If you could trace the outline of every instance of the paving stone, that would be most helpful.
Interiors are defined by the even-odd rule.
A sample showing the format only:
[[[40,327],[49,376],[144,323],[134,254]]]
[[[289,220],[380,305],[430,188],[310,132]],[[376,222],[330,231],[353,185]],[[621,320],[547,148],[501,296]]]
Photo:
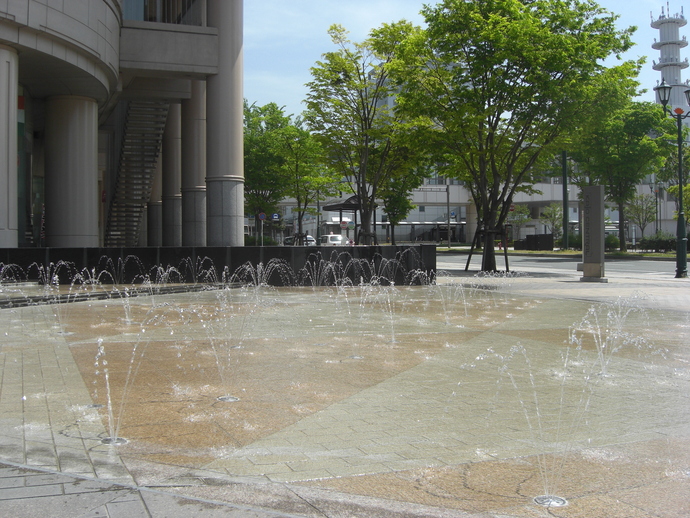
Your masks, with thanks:
[[[389,308],[355,287],[341,292],[322,290],[328,304],[310,303],[314,290],[280,289],[252,300],[249,291],[222,294],[233,303],[217,309],[218,297],[200,298],[199,293],[141,297],[131,308],[149,319],[149,328],[132,331],[122,321],[122,308],[112,301],[0,310],[0,322],[7,333],[0,349],[0,460],[21,466],[0,468],[0,516],[544,516],[548,512],[531,502],[539,488],[539,459],[564,457],[569,476],[564,487],[570,502],[568,516],[605,516],[606,518],[681,516],[688,512],[683,498],[667,498],[672,494],[690,495],[690,282],[631,278],[598,286],[583,286],[576,278],[516,278],[492,291],[469,290],[453,301],[435,301],[426,287],[401,290],[394,343],[389,332],[391,314],[377,312]],[[575,389],[573,381],[586,363],[598,360],[591,343],[570,352],[565,343],[572,327],[593,306],[644,289],[657,298],[642,305],[652,314],[651,324],[631,317],[627,330],[643,334],[668,351],[657,355],[642,347],[611,357],[606,377],[597,372]],[[121,418],[123,434],[131,441],[121,447],[100,444],[106,435],[108,412],[88,406],[103,399],[111,388],[116,402],[128,372],[135,374]],[[95,368],[97,344],[100,337],[106,345],[112,386],[106,388],[103,373]],[[471,280],[463,277],[444,279],[455,298]],[[203,311],[211,311],[214,329],[204,328],[198,319]],[[220,405],[217,394],[238,394],[240,401]],[[577,357],[580,367],[563,363],[566,352]],[[430,308],[424,317],[415,317],[416,305]],[[232,331],[233,335],[218,341],[211,333]],[[331,324],[347,308],[341,329]],[[311,328],[291,325],[302,319],[311,319]],[[134,344],[146,352],[141,357],[132,354]],[[421,303],[414,302],[413,294],[426,293]],[[651,502],[667,500],[670,510]],[[149,491],[136,483],[168,491]],[[265,295],[261,309],[252,306]],[[221,358],[231,360],[219,369]]]

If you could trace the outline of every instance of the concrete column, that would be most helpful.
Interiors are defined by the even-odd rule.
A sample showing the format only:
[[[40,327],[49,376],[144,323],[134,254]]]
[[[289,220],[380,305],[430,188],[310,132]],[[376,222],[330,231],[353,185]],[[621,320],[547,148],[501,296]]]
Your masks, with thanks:
[[[182,124],[182,148],[181,152],[182,172],[181,187],[182,193],[182,246],[206,246],[207,239],[206,232],[206,187],[205,183],[206,173],[206,85],[205,81],[191,80],[191,98],[182,102],[181,110]]]
[[[162,234],[163,223],[162,208],[162,158],[160,154],[156,163],[156,168],[152,186],[151,196],[147,208],[147,242],[148,246],[155,247],[162,246],[163,241]]]
[[[45,110],[45,188],[46,222],[46,245],[50,247],[99,247],[99,236],[98,221],[99,213],[98,178],[98,105],[94,99],[77,96],[57,96],[47,99]]]
[[[162,194],[163,240],[163,246],[181,246],[182,242],[181,184],[181,106],[177,103],[171,103],[169,110],[166,125],[163,136],[162,160],[163,174]]]
[[[18,248],[18,210],[17,201],[18,197],[17,176],[17,130],[18,126],[17,113],[18,85],[18,57],[16,52],[13,48],[0,45],[0,248]]]
[[[244,242],[243,228],[244,216],[243,112],[243,0],[208,0],[208,25],[218,28],[219,36],[218,74],[207,78],[207,89],[207,242],[209,246],[242,246]]]

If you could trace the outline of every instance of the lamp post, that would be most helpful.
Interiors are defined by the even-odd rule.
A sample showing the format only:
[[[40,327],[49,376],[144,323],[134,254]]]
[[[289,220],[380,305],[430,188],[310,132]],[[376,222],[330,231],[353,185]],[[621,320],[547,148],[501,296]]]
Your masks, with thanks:
[[[677,121],[678,167],[678,183],[679,187],[678,204],[677,236],[676,263],[676,278],[683,278],[687,277],[687,240],[685,226],[685,218],[683,206],[683,149],[682,126],[682,120],[690,116],[690,111],[684,111],[681,107],[676,107],[673,111],[667,106],[671,96],[672,86],[667,84],[663,78],[661,84],[654,88],[664,111]],[[690,106],[690,87],[684,91],[686,101]]]

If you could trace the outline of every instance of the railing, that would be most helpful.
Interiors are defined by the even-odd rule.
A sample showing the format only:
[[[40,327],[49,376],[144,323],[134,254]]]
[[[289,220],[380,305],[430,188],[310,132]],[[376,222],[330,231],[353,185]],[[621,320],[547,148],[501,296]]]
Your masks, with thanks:
[[[200,26],[206,26],[206,0],[123,0],[123,16],[125,20],[132,20],[172,24]]]
[[[667,57],[665,58],[660,58],[658,62],[655,60],[653,60],[653,66],[669,63],[677,64],[688,64],[688,58],[683,59],[681,62],[680,57]]]

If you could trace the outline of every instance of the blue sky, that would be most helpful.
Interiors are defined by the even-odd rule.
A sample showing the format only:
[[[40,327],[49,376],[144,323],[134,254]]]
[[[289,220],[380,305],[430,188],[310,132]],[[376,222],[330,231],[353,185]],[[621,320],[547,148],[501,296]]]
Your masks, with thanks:
[[[352,41],[360,41],[366,37],[371,29],[385,23],[405,19],[421,25],[424,19],[418,14],[424,2],[416,0],[247,0],[244,4],[244,48],[245,70],[244,95],[249,101],[262,105],[272,102],[285,107],[286,113],[297,115],[304,110],[303,100],[307,90],[304,84],[310,80],[310,69],[323,53],[334,49],[327,34],[328,27],[335,22],[349,30]],[[657,19],[668,2],[657,0],[600,0],[600,5],[619,15],[619,27],[638,26],[634,39],[636,45],[623,57],[630,60],[647,55],[647,62],[640,76],[643,87],[649,90],[640,100],[654,100],[652,89],[660,78],[660,74],[652,69],[652,59],[658,59],[658,51],[652,50],[651,45],[658,32],[650,27],[651,15]],[[670,13],[679,13],[685,6],[681,3],[671,2]],[[690,35],[690,25],[681,28],[681,35]],[[682,57],[690,56],[690,46],[681,51]],[[684,71],[683,78],[690,78],[690,68]]]

